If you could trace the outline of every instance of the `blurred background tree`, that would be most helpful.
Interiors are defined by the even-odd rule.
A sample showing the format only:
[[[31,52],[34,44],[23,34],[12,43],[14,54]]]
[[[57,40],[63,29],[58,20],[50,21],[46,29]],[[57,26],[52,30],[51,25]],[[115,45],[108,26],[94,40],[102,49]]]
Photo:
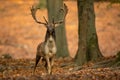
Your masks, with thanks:
[[[56,38],[57,52],[56,56],[59,57],[65,57],[69,56],[68,48],[67,43],[66,37],[65,22],[61,24],[57,27],[56,28]],[[64,13],[60,13],[59,11],[63,6],[63,0],[47,0],[47,4],[48,14],[49,22],[51,22],[54,17],[55,22],[56,21],[60,21],[59,20],[63,19],[64,14],[63,16]]]

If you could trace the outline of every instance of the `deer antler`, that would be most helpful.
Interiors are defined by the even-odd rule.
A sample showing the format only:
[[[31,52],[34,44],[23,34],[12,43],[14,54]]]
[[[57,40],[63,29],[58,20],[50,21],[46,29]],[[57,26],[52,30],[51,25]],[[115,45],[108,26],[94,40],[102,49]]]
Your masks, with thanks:
[[[63,23],[68,12],[68,6],[67,8],[66,4],[64,4],[64,8],[62,8],[59,10],[64,12],[64,14],[63,19],[59,21],[53,23],[55,24],[59,24]]]
[[[37,6],[32,6],[31,9],[31,14],[33,18],[37,23],[47,25],[48,23],[44,16],[43,17],[46,23],[38,21],[36,18],[36,15],[35,15],[37,11],[39,8],[35,7]]]

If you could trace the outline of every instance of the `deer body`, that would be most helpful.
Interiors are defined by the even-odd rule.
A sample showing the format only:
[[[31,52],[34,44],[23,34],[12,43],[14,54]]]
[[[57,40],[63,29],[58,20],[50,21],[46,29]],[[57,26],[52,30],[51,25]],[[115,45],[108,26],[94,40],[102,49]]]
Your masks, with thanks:
[[[37,48],[36,60],[34,70],[35,73],[35,70],[40,59],[41,60],[45,62],[45,65],[44,65],[49,75],[50,74],[52,73],[52,68],[54,63],[54,59],[57,49],[56,45],[56,41],[55,28],[56,24],[61,24],[64,20],[68,10],[66,5],[64,3],[64,9],[66,10],[60,9],[63,10],[65,13],[63,20],[55,22],[53,18],[53,21],[52,22],[48,22],[45,18],[44,16],[44,18],[46,23],[38,21],[36,18],[35,14],[37,10],[37,8],[33,6],[31,9],[31,13],[33,18],[37,23],[45,25],[45,26],[47,29],[45,39],[45,41],[39,44]]]
[[[46,37],[45,41],[39,44],[37,48],[37,54],[43,57],[46,55],[50,57],[53,55],[55,55],[57,50],[55,40],[55,36],[51,35],[50,35],[47,33],[46,32]],[[49,35],[50,37],[47,36]]]
[[[49,43],[51,44],[43,42],[42,43],[38,45],[37,50],[37,55],[38,55],[44,58],[44,56],[46,56],[50,58],[54,55],[56,54],[56,49],[57,51],[56,46],[53,42],[53,44]]]
[[[50,73],[51,75],[52,70],[51,72],[53,64],[55,55],[57,50],[55,40],[55,29],[50,27],[51,28],[47,28],[46,37],[45,36],[45,41],[39,44],[37,48],[36,60],[35,69],[40,59],[43,59],[45,62],[45,67],[47,70],[49,75]]]

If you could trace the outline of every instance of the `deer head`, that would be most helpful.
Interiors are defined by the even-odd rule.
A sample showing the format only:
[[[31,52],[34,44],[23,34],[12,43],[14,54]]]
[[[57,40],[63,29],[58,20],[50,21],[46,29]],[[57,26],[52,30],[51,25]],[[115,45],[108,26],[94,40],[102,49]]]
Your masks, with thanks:
[[[46,18],[43,16],[43,17],[45,21],[45,22],[38,21],[35,14],[36,14],[36,13],[39,8],[36,7],[38,6],[32,6],[31,11],[32,16],[35,21],[36,22],[40,24],[43,24],[47,29],[47,33],[50,35],[56,35],[54,34],[55,32],[55,27],[64,22],[66,16],[68,12],[68,9],[66,5],[64,3],[64,8],[62,8],[58,11],[63,12],[64,12],[64,14],[63,19],[58,21],[54,21],[54,17],[52,21],[53,22],[48,22]],[[47,34],[47,36],[48,36],[48,35]]]

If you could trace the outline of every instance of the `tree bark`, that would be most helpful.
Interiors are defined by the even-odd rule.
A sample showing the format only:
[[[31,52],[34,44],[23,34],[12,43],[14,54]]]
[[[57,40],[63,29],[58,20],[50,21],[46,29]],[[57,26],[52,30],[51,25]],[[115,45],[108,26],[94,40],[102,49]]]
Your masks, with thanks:
[[[63,23],[57,27],[56,28],[56,38],[57,52],[56,56],[59,57],[65,57],[69,56],[69,54],[67,44],[66,34],[65,27],[65,22]],[[63,14],[58,11],[63,7],[63,0],[47,0],[47,4],[48,14],[49,22],[51,22],[54,17],[55,22],[56,21],[58,21],[62,19],[63,18]]]
[[[94,0],[77,0],[78,12],[78,17],[79,21],[78,32],[79,38],[78,36],[79,40],[78,45],[78,49],[77,53],[75,57],[75,61],[78,65],[82,65],[87,62],[91,60],[96,60],[98,58],[102,56],[101,53],[99,49],[98,42],[97,33],[96,35],[95,20],[94,5],[94,3],[93,5]]]

